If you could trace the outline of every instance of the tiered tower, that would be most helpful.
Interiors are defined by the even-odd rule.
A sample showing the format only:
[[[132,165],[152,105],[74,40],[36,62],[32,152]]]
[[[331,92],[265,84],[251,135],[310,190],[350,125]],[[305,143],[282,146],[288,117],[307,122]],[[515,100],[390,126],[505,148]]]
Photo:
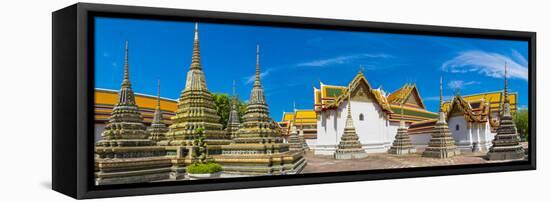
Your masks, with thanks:
[[[288,144],[283,143],[282,135],[276,123],[269,117],[269,109],[265,99],[263,88],[260,81],[260,76],[259,45],[256,54],[256,75],[254,85],[252,89],[242,125],[233,139],[233,143],[222,147],[223,151],[223,155],[214,157],[215,161],[223,165],[224,174],[229,175],[239,176],[275,174],[291,174],[300,172],[303,168],[305,164],[305,160],[302,155],[302,152],[290,152]]]
[[[195,30],[193,51],[191,64],[187,76],[185,87],[180,96],[177,106],[176,115],[172,118],[173,122],[166,134],[168,140],[159,142],[160,145],[180,146],[191,146],[197,128],[204,128],[204,133],[208,147],[209,154],[217,154],[221,153],[220,149],[220,145],[229,144],[230,142],[228,135],[223,131],[223,127],[220,123],[220,116],[218,115],[212,95],[207,88],[205,76],[201,66],[198,28],[198,24],[195,24]]]
[[[136,183],[167,179],[168,178],[171,164],[169,159],[165,158],[165,151],[163,147],[156,146],[154,142],[149,138],[141,115],[136,104],[134,93],[132,89],[129,77],[128,46],[128,42],[126,42],[124,72],[124,78],[119,93],[118,102],[114,107],[108,122],[102,135],[102,140],[98,141],[95,147],[96,161],[96,185],[115,184]]]
[[[235,87],[235,81],[233,81],[233,94],[231,110],[228,118],[226,130],[228,134],[229,134],[231,138],[235,138],[238,130],[239,130],[240,126],[240,122],[238,112],[238,103]]]
[[[165,133],[168,132],[168,128],[166,126],[162,121],[162,116],[163,116],[162,112],[160,108],[161,107],[160,102],[160,79],[158,82],[157,103],[151,125],[147,130],[149,133],[149,138],[154,141],[157,142],[161,141],[166,139]]]
[[[300,143],[301,143],[303,150],[309,150],[309,147],[306,142],[304,133],[303,126],[301,126],[301,129],[298,135]]]
[[[517,129],[512,119],[508,94],[507,65],[505,65],[504,86],[504,102],[502,107],[503,111],[500,116],[499,127],[497,128],[497,132],[487,155],[488,160],[520,160],[524,159],[525,153],[524,149],[520,143],[520,139],[517,133]]]
[[[334,155],[334,159],[357,159],[364,158],[368,156],[366,152],[363,148],[358,136],[356,133],[351,113],[351,91],[348,95],[347,116],[346,123],[343,134]]]
[[[404,114],[403,111],[403,104],[406,100],[402,97],[401,107],[400,126],[397,130],[397,135],[396,133],[395,139],[392,145],[388,151],[389,154],[403,155],[412,154],[416,152],[416,150],[412,145],[411,140],[408,134],[407,133],[407,128],[404,120],[403,119]]]
[[[294,114],[294,119],[292,123],[291,132],[290,131],[288,142],[290,151],[300,151],[300,152],[304,151],[303,145],[299,136],[296,125],[296,110]]]
[[[446,121],[445,113],[443,111],[442,81],[442,78],[440,78],[440,103],[439,118],[436,124],[432,133],[430,141],[429,140],[428,146],[423,153],[422,156],[426,157],[437,158],[447,158],[455,156],[460,155],[460,151],[456,147],[454,139],[451,133],[448,128]]]

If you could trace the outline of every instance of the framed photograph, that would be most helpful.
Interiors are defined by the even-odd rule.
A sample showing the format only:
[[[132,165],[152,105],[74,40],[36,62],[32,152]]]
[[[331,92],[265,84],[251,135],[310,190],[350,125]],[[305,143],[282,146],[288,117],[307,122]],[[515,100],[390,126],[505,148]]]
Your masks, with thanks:
[[[53,13],[53,189],[75,198],[89,198],[325,183],[526,170],[536,169],[535,92],[536,34],[531,32],[478,29],[328,19],[79,3]]]

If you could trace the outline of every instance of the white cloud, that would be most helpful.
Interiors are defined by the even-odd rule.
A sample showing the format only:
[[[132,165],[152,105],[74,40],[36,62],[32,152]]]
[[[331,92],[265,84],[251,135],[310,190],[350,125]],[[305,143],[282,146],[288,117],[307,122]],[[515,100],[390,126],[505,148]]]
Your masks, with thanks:
[[[514,49],[512,49],[512,57],[517,61],[518,61],[519,64],[526,66],[528,65],[528,60],[520,53],[516,50]]]
[[[459,73],[476,72],[488,76],[498,78],[503,78],[504,74],[504,63],[506,62],[508,66],[508,73],[510,78],[515,78],[524,80],[528,80],[528,73],[527,64],[519,64],[527,61],[523,58],[526,61],[521,61],[521,57],[515,56],[513,57],[517,60],[514,60],[509,57],[496,53],[481,51],[477,50],[475,51],[467,51],[459,53],[459,55],[454,58],[443,63],[441,69],[453,73]]]
[[[246,77],[246,79],[245,83],[248,84],[249,84],[255,81],[255,75],[255,74],[248,77]],[[269,75],[270,71],[271,70],[267,70],[265,71],[260,73],[260,78],[263,78]]]
[[[462,88],[467,86],[472,85],[480,84],[480,82],[474,81],[470,81],[466,82],[462,80],[453,80],[448,83],[448,87],[452,89],[457,90],[462,89]]]
[[[322,67],[330,65],[339,64],[343,64],[348,63],[354,60],[364,58],[388,58],[392,56],[385,54],[373,54],[365,53],[363,54],[356,54],[341,56],[331,58],[316,60],[300,63],[296,65],[299,66],[318,67]]]

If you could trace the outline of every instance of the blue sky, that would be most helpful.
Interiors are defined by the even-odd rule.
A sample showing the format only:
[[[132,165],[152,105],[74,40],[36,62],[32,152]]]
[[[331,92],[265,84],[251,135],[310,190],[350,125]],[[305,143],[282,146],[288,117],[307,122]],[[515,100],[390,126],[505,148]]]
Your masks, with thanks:
[[[272,116],[276,121],[280,120],[283,111],[293,111],[293,101],[298,109],[313,109],[313,87],[319,87],[319,81],[333,85],[347,85],[363,66],[365,76],[374,88],[382,87],[386,92],[392,92],[408,82],[417,84],[428,110],[438,111],[439,77],[444,76],[444,97],[451,97],[457,88],[462,95],[501,90],[503,85],[503,66],[506,61],[509,67],[510,90],[519,93],[519,107],[527,107],[528,103],[528,59],[528,43],[518,41],[376,33],[273,27],[199,23],[199,34],[201,49],[201,59],[209,91],[231,94],[232,82],[236,80],[237,92],[241,99],[247,100],[252,86],[250,78],[255,73],[255,52],[257,43],[261,46],[262,81]],[[96,18],[95,39],[95,88],[119,89],[122,79],[124,59],[124,42],[128,39],[130,50],[130,77],[135,92],[155,95],[157,79],[162,82],[161,97],[177,99],[185,84],[185,79],[191,60],[194,26],[194,22],[183,22],[106,18]]]

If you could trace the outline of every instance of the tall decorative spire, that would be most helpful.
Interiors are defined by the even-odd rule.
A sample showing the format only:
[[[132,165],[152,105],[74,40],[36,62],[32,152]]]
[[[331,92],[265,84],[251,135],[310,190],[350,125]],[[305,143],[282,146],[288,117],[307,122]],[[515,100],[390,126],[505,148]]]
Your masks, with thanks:
[[[236,88],[236,84],[235,80],[233,80],[232,95],[233,95],[232,102],[232,109],[236,109],[237,107],[237,99]]]
[[[210,145],[215,145],[228,144],[230,140],[223,130],[223,125],[219,122],[221,117],[217,114],[215,102],[212,94],[208,89],[206,83],[206,78],[204,74],[200,59],[200,52],[198,27],[198,23],[195,24],[192,58],[185,82],[185,87],[181,93],[177,105],[176,115],[172,117],[172,123],[170,126],[170,131],[165,134],[169,141],[158,142],[161,146],[182,146],[191,145],[194,137],[198,128],[204,128],[203,134]],[[219,150],[211,149],[207,152],[219,152]]]
[[[262,87],[260,77],[261,77],[260,62],[260,46],[258,45],[257,44],[256,57],[255,79],[255,81],[251,93],[250,97],[249,104],[254,104],[267,105],[265,99],[264,91]]]
[[[125,44],[125,54],[124,73],[123,80],[121,86],[121,88],[119,92],[119,100],[118,105],[135,105],[135,98],[134,93],[131,87],[131,83],[129,77],[129,50],[128,41],[126,41]]]
[[[512,117],[511,113],[510,104],[508,98],[507,64],[505,62],[504,81],[504,100],[502,108],[503,112],[500,114],[499,121],[499,125],[496,131],[497,133],[492,141],[492,145],[489,149],[486,157],[490,160],[520,160],[525,158],[525,152],[522,145],[520,143],[520,138],[515,124]]]
[[[128,41],[126,41],[125,44],[125,55],[124,72],[124,76],[122,84],[123,87],[130,87],[131,85],[129,78],[129,48]]]
[[[207,90],[207,88],[204,74],[202,70],[201,58],[200,53],[200,46],[198,34],[198,23],[195,23],[194,37],[193,48],[192,58],[188,73],[187,74],[187,78],[184,91],[185,90],[199,90],[197,91]]]
[[[508,102],[509,104],[508,89],[508,75],[507,66],[507,62],[505,62],[504,71],[504,93],[503,91],[504,95],[504,102]]]
[[[232,139],[233,138],[237,135],[236,134],[240,127],[240,122],[238,112],[238,103],[236,91],[236,83],[234,79],[233,84],[233,93],[232,104],[231,108],[227,122],[226,130]]]
[[[156,142],[166,140],[166,136],[165,133],[169,130],[164,123],[163,124],[162,117],[163,116],[160,106],[161,108],[160,95],[160,80],[158,80],[157,88],[157,105],[154,112],[153,119],[151,123],[151,125],[148,129],[149,135],[149,139],[150,139]]]
[[[412,145],[410,138],[407,133],[407,128],[404,119],[404,110],[403,105],[405,102],[405,93],[402,93],[400,99],[402,100],[400,103],[401,112],[400,121],[400,125],[398,129],[394,140],[392,144],[392,145],[388,151],[389,154],[404,155],[411,154],[416,152],[416,150]]]
[[[443,105],[443,80],[441,75],[440,79],[440,83],[439,88],[440,86],[440,90],[439,111],[439,118],[438,122],[445,123],[446,123],[445,112],[444,114]]]
[[[221,155],[217,155],[213,158],[224,167],[224,173],[230,175],[234,174],[243,175],[250,175],[267,174],[271,175],[282,174],[292,174],[301,172],[306,163],[301,153],[291,152],[288,144],[284,143],[281,129],[277,123],[269,116],[269,108],[266,102],[263,89],[260,82],[259,46],[257,46],[256,55],[256,71],[254,84],[250,92],[250,96],[242,119],[243,121],[236,132],[232,133],[229,126],[227,131],[231,133],[232,140],[230,144],[221,146]],[[285,159],[285,161],[281,161],[274,163],[274,159]]]
[[[353,121],[351,113],[351,91],[348,95],[348,101],[347,112],[347,116],[345,128],[354,128]]]
[[[151,122],[156,123],[162,123],[162,113],[160,107],[160,80],[158,80],[157,89],[157,103],[156,108],[154,114],[153,121]]]
[[[95,163],[97,169],[95,173],[95,184],[99,185],[129,183],[142,183],[160,180],[165,180],[169,177],[170,163],[171,159],[165,157],[166,153],[165,148],[156,146],[155,142],[150,139],[139,108],[135,102],[135,96],[130,84],[129,73],[128,42],[125,43],[125,59],[123,80],[118,95],[118,101],[114,106],[108,121],[101,135],[101,140],[97,141],[95,145]],[[155,162],[155,166],[142,166],[151,164]]]
[[[405,93],[403,93],[402,92],[400,100],[401,99],[402,100],[400,104],[401,105],[400,108],[401,108],[400,113],[400,128],[405,128],[405,122],[403,118],[404,118],[404,110],[403,105],[405,101]]]
[[[440,93],[439,106],[439,110],[442,111],[443,111],[443,87],[441,86],[443,86],[442,82],[443,84],[442,75],[440,78]]]
[[[430,141],[428,142],[428,146],[422,154],[423,157],[440,158],[442,159],[452,157],[460,154],[460,151],[455,144],[455,142],[451,132],[449,130],[444,111],[443,110],[443,80],[441,76],[439,85],[440,89],[440,101],[439,118],[435,125],[434,129],[432,132]]]
[[[160,80],[158,80],[157,83],[157,108],[161,109],[160,108]]]
[[[260,66],[260,47],[258,43],[256,53],[256,64],[255,81],[254,86],[261,86],[261,80],[260,82],[261,77]]]
[[[200,47],[198,31],[198,22],[195,23],[194,39],[193,50],[191,67],[189,68],[194,69],[202,69],[201,65],[200,54]]]
[[[340,139],[339,143],[334,154],[334,159],[357,159],[364,158],[368,156],[365,150],[364,150],[354,127],[351,112],[351,92],[349,92],[348,96],[347,115],[346,124],[344,128],[344,132]]]

